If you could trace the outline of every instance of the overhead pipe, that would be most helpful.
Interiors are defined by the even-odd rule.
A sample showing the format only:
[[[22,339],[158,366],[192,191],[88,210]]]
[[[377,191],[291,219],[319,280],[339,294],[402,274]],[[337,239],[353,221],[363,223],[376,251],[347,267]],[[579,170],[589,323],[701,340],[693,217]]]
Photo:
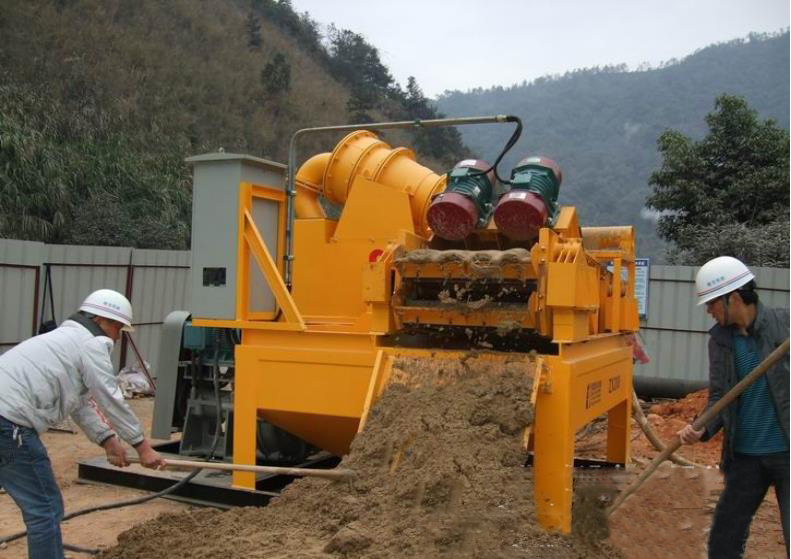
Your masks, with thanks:
[[[318,199],[322,192],[322,184],[323,176],[331,154],[327,153],[322,153],[312,157],[301,166],[296,176],[296,194],[294,200],[295,213],[298,218],[325,218],[326,215]]]
[[[294,258],[293,251],[293,224],[295,213],[295,198],[297,194],[296,165],[298,140],[303,136],[320,132],[350,132],[360,130],[377,130],[439,127],[475,124],[504,123],[519,121],[516,117],[505,115],[495,115],[495,116],[437,119],[402,121],[348,125],[316,127],[297,130],[292,136],[289,144],[287,178],[287,214],[285,235],[284,280],[287,287],[291,288],[292,262]],[[299,189],[307,194],[310,188]],[[307,202],[306,207],[310,208],[311,204]]]

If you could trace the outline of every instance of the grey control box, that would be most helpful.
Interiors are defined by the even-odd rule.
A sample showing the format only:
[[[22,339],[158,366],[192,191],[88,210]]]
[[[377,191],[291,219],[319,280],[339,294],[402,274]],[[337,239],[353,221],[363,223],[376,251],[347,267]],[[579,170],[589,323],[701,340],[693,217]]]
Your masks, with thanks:
[[[185,159],[193,168],[193,185],[191,255],[192,259],[191,282],[191,311],[193,318],[230,320],[236,318],[236,291],[238,268],[237,260],[239,237],[240,187],[243,182],[285,192],[286,165],[247,155],[226,153],[210,153]],[[254,198],[251,210],[253,220],[272,258],[276,260],[279,237],[278,222],[280,203],[275,200]],[[257,312],[275,312],[276,304],[272,293],[251,254],[249,263],[250,275],[249,310]]]

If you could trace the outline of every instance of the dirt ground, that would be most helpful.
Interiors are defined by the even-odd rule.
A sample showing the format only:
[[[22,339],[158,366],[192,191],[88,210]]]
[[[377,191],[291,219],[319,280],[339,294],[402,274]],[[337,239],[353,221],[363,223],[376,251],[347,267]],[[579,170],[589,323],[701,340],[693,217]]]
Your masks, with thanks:
[[[57,480],[61,488],[66,512],[141,496],[147,492],[111,486],[77,483],[77,461],[103,455],[103,450],[91,442],[75,427],[77,434],[55,431],[50,431],[42,436],[42,440],[47,448]],[[65,522],[62,526],[64,542],[69,544],[87,548],[104,548],[116,545],[118,535],[139,523],[156,517],[161,514],[186,511],[193,507],[170,500],[158,499],[142,505],[90,514]],[[19,510],[7,494],[0,494],[0,537],[25,530]],[[127,400],[149,432],[153,406],[153,398]],[[26,540],[20,539],[0,550],[0,559],[19,559],[27,556]],[[76,558],[88,557],[88,555],[67,552],[67,556]]]
[[[362,498],[357,489],[340,496],[326,494],[328,483],[308,479],[290,489],[271,512],[255,509],[239,509],[226,514],[161,499],[138,507],[102,512],[68,521],[63,526],[64,540],[69,544],[92,548],[110,548],[120,540],[123,546],[107,553],[107,557],[209,557],[193,550],[197,534],[216,538],[226,557],[349,557],[428,556],[401,544],[431,534],[442,556],[496,557],[480,547],[493,539],[480,536],[481,526],[454,543],[453,534],[467,533],[485,510],[467,506],[472,498],[480,502],[481,495],[464,494],[465,484],[442,484],[461,468],[472,468],[467,479],[486,480],[501,494],[501,502],[491,504],[493,526],[485,524],[486,530],[510,537],[520,531],[522,540],[506,556],[561,557],[622,557],[626,559],[705,558],[705,542],[713,508],[723,483],[718,468],[720,438],[708,443],[683,448],[683,456],[708,468],[681,468],[667,463],[609,519],[610,537],[603,543],[588,544],[546,537],[533,529],[531,479],[510,467],[502,468],[513,455],[491,440],[489,455],[500,453],[499,467],[489,471],[474,464],[486,462],[467,440],[458,446],[469,450],[455,455],[453,471],[446,471],[439,462],[427,458],[424,465],[429,473],[421,486],[420,506],[389,509],[387,503],[396,493],[379,492],[380,501],[366,496],[377,488],[369,485]],[[67,511],[144,494],[130,489],[76,483],[76,462],[102,453],[81,434],[50,432],[43,436],[62,490]],[[782,559],[785,555],[776,502],[770,491],[753,524],[746,559]],[[649,421],[662,439],[667,440],[706,403],[705,391],[676,402],[670,401],[644,407]],[[599,420],[578,434],[577,456],[603,458],[607,425]],[[623,487],[657,454],[633,422],[632,453],[637,463],[621,476]],[[0,536],[24,529],[18,510],[9,497],[0,493]],[[513,430],[514,413],[491,417],[482,411],[492,407],[492,399],[475,413],[481,425],[497,426],[497,433]],[[373,520],[382,506],[388,510],[390,529],[401,530],[392,549],[371,542],[392,541]],[[426,522],[426,502],[430,510],[466,509],[462,524],[450,522],[448,514],[440,514],[438,523]],[[153,399],[130,400],[130,405],[149,426]],[[26,557],[24,539],[0,549],[0,559]],[[370,454],[385,453],[389,464],[401,446],[371,447],[362,443],[357,447]],[[414,473],[417,452],[404,458],[398,469]],[[306,509],[315,508],[316,515],[294,523],[292,514]],[[259,540],[261,532],[274,537],[267,553]],[[440,448],[430,447],[429,455],[441,456]],[[403,423],[402,413],[389,420]],[[87,557],[70,551],[69,558]],[[399,482],[405,494],[410,485]],[[160,539],[164,530],[172,539]],[[382,472],[373,472],[380,483]],[[260,528],[267,525],[272,527],[266,533]],[[229,555],[238,548],[242,555]],[[521,507],[525,514],[512,512]]]
[[[619,558],[619,554],[595,539],[547,533],[537,525],[530,472],[523,467],[522,433],[525,426],[532,423],[533,410],[530,401],[534,365],[524,360],[502,364],[474,356],[456,361],[406,359],[396,365],[391,384],[374,407],[363,432],[356,437],[341,466],[356,471],[356,477],[347,483],[305,478],[295,482],[266,508],[170,516],[143,525],[121,536],[122,546],[103,555],[104,559],[163,559],[177,556],[187,558],[220,556],[231,559],[296,557],[307,559],[336,557],[388,559],[438,557],[458,559],[536,557],[545,559],[578,558]]]
[[[660,558],[697,559],[706,557],[705,546],[714,507],[723,487],[722,475],[718,468],[723,434],[719,434],[710,441],[682,447],[679,454],[685,458],[703,466],[699,468],[680,467],[667,462],[633,495],[610,518],[610,542],[629,559],[655,559]],[[786,557],[782,531],[774,489],[770,489],[752,524],[744,559],[782,559]],[[667,442],[685,425],[703,410],[707,401],[707,390],[702,390],[677,401],[666,401],[644,407],[647,418],[659,438]],[[576,447],[578,456],[603,458],[606,445],[606,425],[604,421],[597,421],[579,434]],[[637,462],[631,471],[636,476],[658,453],[642,433],[636,421],[632,420],[632,458]]]

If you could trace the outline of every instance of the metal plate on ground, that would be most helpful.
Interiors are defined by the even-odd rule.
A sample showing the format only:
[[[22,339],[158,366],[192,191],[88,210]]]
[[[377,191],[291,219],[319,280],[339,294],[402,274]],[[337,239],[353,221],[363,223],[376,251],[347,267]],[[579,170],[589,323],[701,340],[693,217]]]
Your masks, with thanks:
[[[264,506],[297,476],[263,474],[257,475],[256,490],[239,489],[232,487],[232,472],[210,470],[206,469],[201,471],[197,476],[166,498],[198,504],[223,507],[242,506]],[[161,491],[176,484],[190,474],[192,470],[151,470],[135,464],[125,468],[118,468],[109,464],[104,456],[78,462],[78,481],[103,483],[154,492]],[[295,467],[318,468],[331,468],[338,464],[339,459],[327,453],[322,453]],[[174,450],[173,442],[155,447],[165,460],[184,458],[165,449]]]

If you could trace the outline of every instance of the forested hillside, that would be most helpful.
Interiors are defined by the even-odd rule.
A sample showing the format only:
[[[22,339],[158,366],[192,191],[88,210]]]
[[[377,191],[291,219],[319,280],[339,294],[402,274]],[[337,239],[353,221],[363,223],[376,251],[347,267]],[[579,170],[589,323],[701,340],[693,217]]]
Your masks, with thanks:
[[[560,196],[562,203],[578,206],[583,225],[634,224],[638,228],[639,255],[662,261],[664,249],[655,232],[655,223],[643,209],[649,192],[648,177],[661,164],[656,142],[664,129],[673,128],[697,139],[706,131],[704,116],[714,108],[715,97],[723,93],[744,97],[763,119],[772,118],[787,130],[789,121],[789,36],[786,32],[777,36],[754,36],[708,47],[680,61],[672,61],[659,68],[628,72],[624,67],[595,68],[537,80],[510,87],[447,92],[438,99],[438,108],[449,116],[501,113],[515,114],[523,120],[525,130],[520,141],[503,161],[500,174],[506,174],[519,159],[529,154],[542,154],[555,158],[565,174]],[[504,127],[484,126],[474,130],[460,128],[464,141],[482,157],[494,158],[508,134]],[[520,68],[514,68],[514,78],[518,80]]]
[[[403,89],[380,61],[377,49],[353,31],[332,28],[325,38],[307,14],[297,14],[287,0],[138,0],[4,0],[0,9],[0,236],[60,243],[102,244],[162,248],[189,247],[190,171],[182,159],[206,151],[242,152],[285,162],[290,135],[300,128],[343,123],[437,117],[436,110],[412,79]],[[389,141],[413,146],[424,161],[440,170],[468,154],[455,129],[388,133]],[[339,137],[308,138],[300,144],[303,157],[329,148]]]
[[[208,151],[242,152],[285,162],[289,138],[298,128],[358,122],[514,113],[525,121],[523,137],[499,166],[502,176],[524,155],[539,153],[555,158],[565,172],[560,202],[579,207],[583,224],[637,224],[640,255],[660,259],[664,248],[655,233],[654,222],[641,215],[649,191],[647,177],[660,165],[656,140],[669,127],[696,137],[704,134],[704,118],[721,92],[744,96],[762,118],[773,117],[787,128],[789,88],[788,33],[715,45],[657,69],[629,72],[620,67],[590,69],[510,87],[446,93],[435,103],[427,99],[414,79],[398,85],[380,59],[376,47],[354,31],[330,27],[325,33],[309,14],[297,14],[288,0],[4,0],[0,12],[0,236],[51,242],[185,249],[189,246],[190,206],[190,171],[183,158]],[[384,135],[391,144],[412,146],[423,163],[441,172],[467,156],[494,159],[511,134],[509,126],[487,125],[444,129],[392,131]],[[331,147],[340,135],[304,139],[300,147],[302,158]],[[515,81],[523,70],[514,68]]]

